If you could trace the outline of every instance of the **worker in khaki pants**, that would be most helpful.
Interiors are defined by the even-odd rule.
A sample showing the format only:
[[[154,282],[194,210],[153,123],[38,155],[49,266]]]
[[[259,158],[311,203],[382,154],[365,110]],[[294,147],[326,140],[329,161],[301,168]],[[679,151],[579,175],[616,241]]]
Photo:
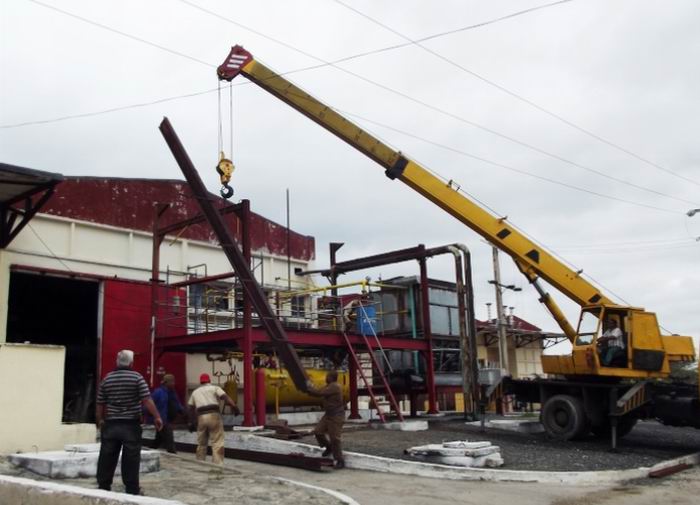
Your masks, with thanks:
[[[234,402],[220,387],[211,384],[209,375],[205,373],[200,375],[200,387],[193,391],[188,402],[190,413],[190,431],[197,430],[198,445],[195,458],[202,461],[206,460],[207,449],[210,442],[212,446],[212,459],[215,464],[223,464],[224,454],[224,431],[223,422],[220,412],[220,400],[231,406],[235,415],[239,415],[239,410]]]
[[[326,457],[332,454],[335,461],[335,468],[344,468],[345,464],[341,444],[342,429],[345,417],[345,404],[343,400],[342,389],[338,381],[338,373],[333,370],[327,373],[325,381],[327,386],[317,389],[311,381],[307,381],[307,393],[312,396],[322,397],[324,414],[313,431],[319,445],[325,449],[322,456]]]

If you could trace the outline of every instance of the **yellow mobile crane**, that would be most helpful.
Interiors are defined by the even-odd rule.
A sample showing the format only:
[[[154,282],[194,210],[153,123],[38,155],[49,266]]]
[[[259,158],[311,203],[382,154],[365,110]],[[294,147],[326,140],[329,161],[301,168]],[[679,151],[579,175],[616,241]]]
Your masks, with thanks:
[[[384,143],[253,58],[251,53],[237,44],[216,71],[220,80],[230,81],[240,74],[303,114],[381,165],[390,179],[401,181],[443,209],[513,258],[517,266],[540,295],[540,299],[572,344],[572,353],[564,356],[542,356],[542,364],[544,373],[559,376],[560,380],[518,381],[508,380],[502,387],[524,400],[542,403],[542,421],[550,436],[561,439],[576,438],[592,431],[599,434],[612,433],[614,443],[617,431],[622,436],[641,417],[657,417],[670,424],[700,426],[700,408],[697,389],[672,384],[672,389],[662,387],[656,379],[668,379],[673,361],[691,361],[696,358],[692,337],[661,334],[656,315],[641,308],[616,304],[592,284],[509,224],[507,218],[495,216],[461,193],[451,181],[446,183],[418,164]],[[576,330],[541,284],[542,279],[582,307]],[[616,326],[623,345],[607,353],[603,327]]]

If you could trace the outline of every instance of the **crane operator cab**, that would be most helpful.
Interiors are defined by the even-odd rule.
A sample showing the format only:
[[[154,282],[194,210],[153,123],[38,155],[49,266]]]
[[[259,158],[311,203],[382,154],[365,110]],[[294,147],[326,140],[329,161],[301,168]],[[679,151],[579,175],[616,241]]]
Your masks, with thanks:
[[[633,378],[661,377],[670,373],[670,361],[686,361],[694,359],[694,351],[692,340],[688,337],[660,335],[656,314],[638,308],[613,305],[583,307],[571,356],[548,357],[542,362],[545,373],[568,375],[594,375]]]
[[[597,364],[602,367],[627,368],[629,363],[628,355],[629,347],[628,331],[629,325],[629,319],[625,310],[619,310],[599,308],[586,310],[582,312],[576,344],[578,346],[586,346],[595,351]]]

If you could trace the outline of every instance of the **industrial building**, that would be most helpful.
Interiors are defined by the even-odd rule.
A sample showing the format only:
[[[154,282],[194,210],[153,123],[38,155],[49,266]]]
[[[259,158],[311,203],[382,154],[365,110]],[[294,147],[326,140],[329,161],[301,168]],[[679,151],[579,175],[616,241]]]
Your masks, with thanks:
[[[97,383],[112,367],[117,350],[127,348],[135,350],[135,367],[154,387],[165,372],[176,375],[178,395],[184,400],[200,372],[211,372],[222,383],[232,380],[243,404],[243,424],[254,425],[253,367],[276,367],[274,352],[253,313],[246,324],[243,293],[228,262],[184,181],[69,177],[2,164],[0,182],[3,242],[0,251],[0,357],[3,375],[41,365],[43,424],[50,420],[57,425],[52,436],[17,419],[5,419],[28,434],[25,438],[5,429],[0,451],[55,448],[67,441],[94,441],[94,396]],[[380,368],[394,372],[390,382],[396,394],[411,400],[411,411],[456,407],[455,394],[461,392],[460,357],[460,325],[457,283],[428,278],[426,258],[438,252],[418,245],[407,257],[383,253],[386,261],[417,259],[422,276],[399,278],[375,284],[367,281],[347,282],[338,290],[338,276],[367,264],[365,259],[334,263],[327,272],[316,268],[314,239],[253,213],[247,200],[224,210],[226,223],[250,259],[251,267],[306,365],[348,367],[351,414],[356,416],[363,397],[388,394],[369,358],[376,357]],[[540,374],[539,361],[545,336],[551,342],[562,336],[546,333],[513,315],[508,322],[511,371],[519,377]],[[478,364],[483,367],[496,363],[495,321],[474,321]],[[21,409],[24,399],[5,389],[3,403]],[[348,341],[361,360],[360,371],[348,357]],[[400,381],[407,374],[416,374],[422,380],[412,385]],[[318,273],[329,277],[332,286],[319,282]]]

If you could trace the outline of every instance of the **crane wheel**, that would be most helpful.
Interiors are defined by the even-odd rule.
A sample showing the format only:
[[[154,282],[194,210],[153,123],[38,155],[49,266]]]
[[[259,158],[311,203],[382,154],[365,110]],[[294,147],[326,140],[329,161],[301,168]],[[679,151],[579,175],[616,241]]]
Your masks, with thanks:
[[[552,439],[565,441],[581,437],[587,434],[589,430],[589,426],[588,422],[581,399],[570,395],[555,395],[548,399],[545,403],[541,412],[541,422],[548,436]]]

